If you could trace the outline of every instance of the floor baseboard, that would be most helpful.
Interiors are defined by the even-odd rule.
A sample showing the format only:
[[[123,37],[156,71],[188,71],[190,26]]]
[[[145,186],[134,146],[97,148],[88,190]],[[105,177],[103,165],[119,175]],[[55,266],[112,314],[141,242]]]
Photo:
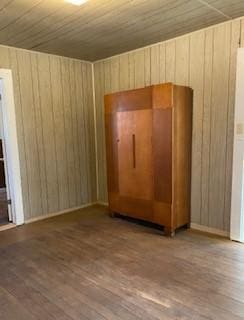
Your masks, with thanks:
[[[57,216],[61,215],[81,209],[95,205],[99,203],[95,202],[93,203],[89,203],[79,206],[66,209],[58,212],[52,213],[47,214],[39,216],[25,220],[25,222],[23,223],[27,224],[35,222],[46,219]]]
[[[11,229],[16,227],[16,225],[10,222],[4,225],[1,225],[0,227],[0,231],[3,231]]]
[[[212,234],[218,235],[220,236],[229,238],[230,237],[230,233],[229,232],[218,229],[205,226],[194,223],[191,223],[191,229],[200,231]]]
[[[99,202],[95,203],[99,205],[106,206],[107,207],[108,206],[108,202],[97,201]]]

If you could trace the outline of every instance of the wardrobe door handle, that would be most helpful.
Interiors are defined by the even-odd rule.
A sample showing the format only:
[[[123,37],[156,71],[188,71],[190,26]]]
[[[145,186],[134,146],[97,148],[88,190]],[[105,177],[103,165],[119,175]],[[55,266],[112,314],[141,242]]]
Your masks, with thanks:
[[[133,168],[136,168],[136,152],[135,148],[136,148],[135,144],[136,144],[135,138],[135,134],[133,134],[132,137],[132,146],[133,160]]]

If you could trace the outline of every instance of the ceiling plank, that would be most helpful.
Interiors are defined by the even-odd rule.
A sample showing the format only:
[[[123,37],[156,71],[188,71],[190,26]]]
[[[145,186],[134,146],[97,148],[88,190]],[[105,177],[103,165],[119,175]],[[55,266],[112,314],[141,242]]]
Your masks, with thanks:
[[[29,49],[81,59],[86,59],[92,61],[162,41],[218,23],[244,15],[244,0],[130,0],[92,0],[79,7],[66,3],[62,0],[1,0],[0,7],[0,44]]]

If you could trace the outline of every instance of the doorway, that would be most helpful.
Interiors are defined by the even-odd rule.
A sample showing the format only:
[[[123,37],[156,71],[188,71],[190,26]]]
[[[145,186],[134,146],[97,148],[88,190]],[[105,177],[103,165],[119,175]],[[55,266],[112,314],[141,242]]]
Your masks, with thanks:
[[[23,202],[21,182],[20,165],[18,144],[17,135],[17,127],[15,110],[12,71],[7,69],[0,69],[0,230],[4,230],[4,226],[15,225],[20,225],[24,223],[24,217]]]
[[[9,188],[8,167],[7,168],[6,146],[5,138],[4,133],[3,114],[2,95],[3,97],[2,90],[3,87],[1,82],[0,87],[0,226],[3,226],[12,222],[11,207],[11,202]]]

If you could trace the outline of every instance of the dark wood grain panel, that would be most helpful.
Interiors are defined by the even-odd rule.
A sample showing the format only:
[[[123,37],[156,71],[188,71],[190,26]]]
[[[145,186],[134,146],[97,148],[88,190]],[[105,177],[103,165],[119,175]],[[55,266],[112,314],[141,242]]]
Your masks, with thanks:
[[[106,131],[109,204],[110,210],[119,213],[158,223],[166,228],[167,235],[173,235],[177,227],[190,224],[190,218],[191,148],[192,94],[192,89],[185,87],[177,86],[167,83],[134,90],[117,93],[105,97],[105,107],[106,119]]]
[[[122,92],[117,94],[117,110],[118,112],[127,111],[133,110],[133,111],[137,110],[146,109],[151,109],[152,105],[152,92],[151,87],[145,87],[147,88],[138,89],[127,91]]]
[[[190,212],[191,176],[191,165],[192,119],[192,107],[193,91],[189,88],[185,89],[184,87],[177,86],[175,89],[174,98],[173,121],[174,125],[173,144],[174,145],[173,160],[174,173],[173,174],[173,191],[174,195],[173,208],[175,215],[174,223],[175,227],[183,225],[190,221]]]
[[[106,148],[107,170],[107,171],[108,192],[118,192],[119,188],[118,183],[118,150],[117,146],[118,142],[117,127],[117,118],[116,113],[112,113],[114,114],[105,114],[106,137],[106,144],[107,148]]]
[[[168,108],[162,109],[163,108],[158,108],[153,110],[153,143],[154,165],[154,198],[156,201],[170,203],[172,202],[172,109]]]
[[[151,138],[152,140],[152,110],[147,109],[143,110],[137,110],[133,112],[129,111],[125,112],[118,112],[117,115],[118,139],[118,149],[119,183],[119,191],[121,196],[130,197],[138,199],[151,200],[153,191],[153,172],[152,167],[153,159]]]
[[[164,83],[166,84],[161,84],[153,86],[152,93],[153,98],[152,99],[152,104],[153,108],[157,109],[160,108],[160,109],[171,108],[173,103],[173,84],[171,83]]]

